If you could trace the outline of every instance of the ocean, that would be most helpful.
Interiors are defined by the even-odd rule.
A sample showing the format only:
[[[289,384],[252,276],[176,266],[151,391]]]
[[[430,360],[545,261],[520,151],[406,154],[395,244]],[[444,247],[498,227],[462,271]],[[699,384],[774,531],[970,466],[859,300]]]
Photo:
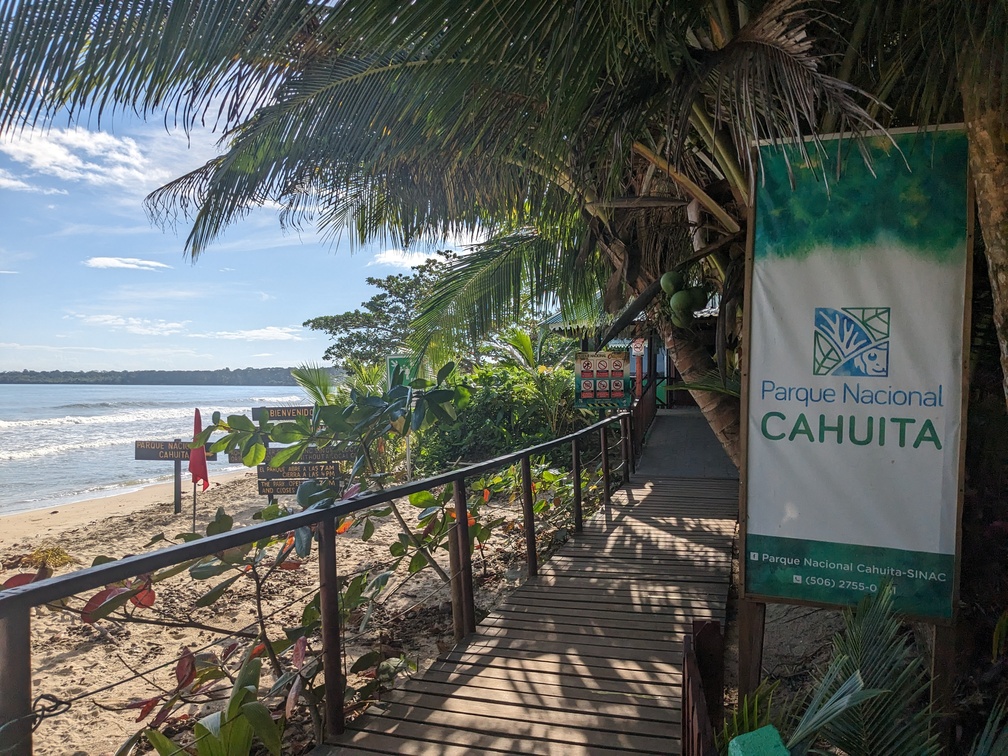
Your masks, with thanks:
[[[0,385],[0,514],[44,508],[82,500],[113,495],[174,479],[173,462],[134,460],[134,442],[138,440],[192,440],[194,408],[199,407],[205,427],[215,410],[224,414],[251,414],[251,407],[305,404],[309,402],[298,387],[45,385]],[[216,472],[241,469],[241,465],[230,465],[223,454],[207,465],[211,482]],[[183,492],[192,488],[187,468],[183,461]]]

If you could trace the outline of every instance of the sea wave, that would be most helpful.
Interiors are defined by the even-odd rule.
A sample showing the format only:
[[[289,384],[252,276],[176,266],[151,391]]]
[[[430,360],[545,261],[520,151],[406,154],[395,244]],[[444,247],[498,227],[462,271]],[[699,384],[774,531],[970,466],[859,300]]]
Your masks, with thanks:
[[[187,418],[191,422],[193,410],[189,405],[180,407],[152,408],[95,415],[66,415],[58,417],[11,420],[0,420],[0,430],[35,429],[74,426],[105,426],[117,424],[137,424]],[[207,421],[214,411],[220,411],[222,415],[247,414],[250,408],[239,407],[215,408],[200,412]],[[185,427],[184,423],[179,427]]]

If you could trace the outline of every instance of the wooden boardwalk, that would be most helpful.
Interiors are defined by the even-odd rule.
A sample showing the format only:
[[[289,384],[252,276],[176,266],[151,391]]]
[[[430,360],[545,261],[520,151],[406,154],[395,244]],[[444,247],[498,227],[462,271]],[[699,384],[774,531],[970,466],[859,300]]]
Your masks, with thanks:
[[[682,637],[695,617],[724,620],[737,512],[737,481],[732,479],[665,477],[660,473],[676,465],[662,465],[663,447],[648,449],[630,485],[613,494],[612,504],[586,523],[583,535],[576,536],[478,626],[476,636],[437,661],[421,679],[411,680],[352,724],[339,745],[318,747],[315,755],[362,753],[413,754],[678,754],[679,744]],[[659,417],[659,429],[675,419]]]

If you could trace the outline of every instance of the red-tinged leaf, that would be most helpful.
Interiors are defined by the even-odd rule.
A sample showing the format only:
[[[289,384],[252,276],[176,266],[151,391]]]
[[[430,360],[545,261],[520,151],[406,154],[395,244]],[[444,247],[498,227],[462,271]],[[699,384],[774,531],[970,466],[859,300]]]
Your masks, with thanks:
[[[483,499],[485,503],[489,501],[491,493],[489,489],[488,488],[484,488],[483,493]]]
[[[377,444],[377,449],[379,453],[384,453],[385,451],[385,444],[384,439],[378,439]]]
[[[53,574],[53,569],[47,565],[43,564],[38,569],[35,575],[35,582],[50,578]]]
[[[293,549],[295,545],[295,537],[293,533],[290,533],[287,538],[285,542],[284,550]]]
[[[300,569],[303,565],[303,562],[292,560],[288,560],[279,564],[279,569],[291,571]]]
[[[299,697],[302,689],[303,684],[302,679],[299,674],[295,679],[287,696],[285,709],[285,713],[288,720],[292,718]]]
[[[456,515],[455,510],[453,507],[449,507],[445,510],[447,514],[452,520],[456,519]]]
[[[292,662],[296,669],[301,670],[304,662],[307,646],[307,639],[305,636],[301,636],[294,644]]]
[[[262,655],[266,650],[265,643],[260,643],[255,646],[250,654],[250,658],[256,658]]]
[[[232,642],[223,649],[221,657],[222,661],[226,661],[237,649],[239,644],[236,642]]]
[[[111,611],[108,607],[115,599],[118,596],[131,590],[121,586],[117,586],[104,589],[93,596],[86,603],[81,614],[82,621],[87,624],[92,624],[99,619],[105,616]]]
[[[127,705],[127,708],[140,708],[141,710],[135,721],[139,722],[146,718],[161,700],[161,696],[157,696],[155,697],[134,702]]]
[[[159,711],[155,718],[148,724],[151,729],[156,729],[168,719],[172,711],[172,708],[178,700],[178,695],[175,695],[167,701]]]
[[[149,586],[142,588],[134,595],[130,597],[130,601],[135,605],[139,607],[149,608],[155,605],[156,594]]]
[[[531,482],[531,489],[532,493],[535,493],[537,490],[537,485],[534,481],[532,484]]]
[[[352,526],[353,522],[353,518],[347,518],[342,522],[336,530],[336,534],[342,534],[348,531],[351,526]]]
[[[12,588],[31,583],[35,580],[36,575],[33,573],[19,573],[6,580],[0,587],[2,589]]]
[[[176,690],[180,690],[191,684],[195,677],[196,671],[196,667],[195,656],[187,646],[183,648],[183,653],[176,665],[175,672],[178,685]]]
[[[472,514],[467,512],[468,516],[467,521],[469,527],[471,527],[475,526],[476,522],[475,518]]]
[[[359,493],[361,489],[360,483],[355,483],[346,490],[343,495],[343,500],[351,498]]]
[[[432,518],[422,532],[422,536],[425,537],[429,536],[434,530],[439,523],[437,518]]]

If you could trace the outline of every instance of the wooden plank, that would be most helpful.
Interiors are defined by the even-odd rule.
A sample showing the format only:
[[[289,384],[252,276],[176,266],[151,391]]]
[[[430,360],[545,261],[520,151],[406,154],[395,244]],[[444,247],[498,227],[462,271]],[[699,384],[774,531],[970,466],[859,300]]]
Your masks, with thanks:
[[[670,479],[643,481],[613,494],[612,501],[585,524],[585,533],[576,535],[540,567],[540,575],[524,582],[480,624],[477,634],[435,662],[423,676],[407,681],[383,703],[352,724],[341,748],[324,753],[474,754],[479,753],[577,754],[680,753],[682,638],[694,619],[724,619],[737,517],[738,482]]]

